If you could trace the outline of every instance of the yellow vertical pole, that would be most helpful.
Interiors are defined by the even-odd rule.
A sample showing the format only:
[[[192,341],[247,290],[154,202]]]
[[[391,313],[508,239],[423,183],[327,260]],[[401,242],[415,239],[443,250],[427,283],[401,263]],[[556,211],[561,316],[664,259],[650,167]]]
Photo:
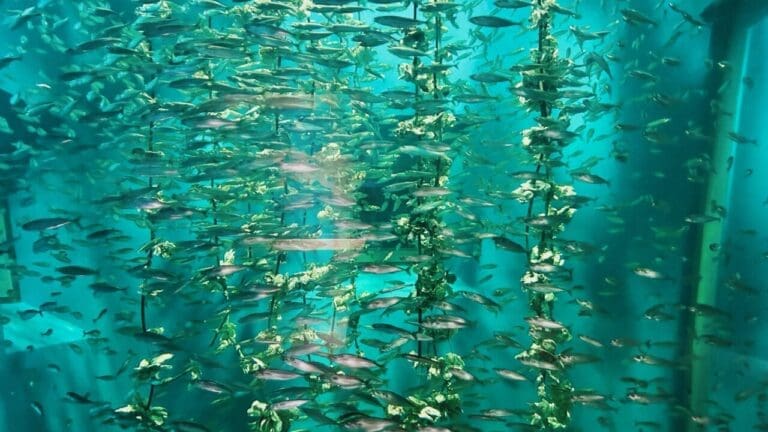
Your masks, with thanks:
[[[19,301],[19,294],[18,287],[14,279],[11,271],[7,268],[14,264],[14,254],[11,240],[12,236],[10,229],[8,206],[4,204],[0,207],[0,244],[6,244],[10,246],[0,251],[0,303],[7,303]]]
[[[735,145],[729,136],[729,132],[738,132],[740,104],[743,90],[742,78],[748,57],[747,52],[751,31],[733,25],[734,30],[729,36],[728,50],[724,59],[731,68],[729,72],[723,74],[722,86],[716,104],[714,135],[710,154],[713,169],[709,178],[702,214],[712,214],[711,207],[713,203],[727,207],[727,203],[730,186],[730,176],[728,159],[733,155]],[[719,276],[718,252],[709,246],[713,244],[721,244],[724,230],[724,220],[719,220],[703,224],[698,251],[698,259],[694,275],[698,276],[693,297],[697,304],[715,306]],[[690,408],[693,415],[706,415],[706,402],[710,390],[711,360],[710,346],[697,336],[711,332],[711,320],[702,314],[696,314],[693,321],[691,339]],[[689,420],[688,431],[700,430],[698,425]]]

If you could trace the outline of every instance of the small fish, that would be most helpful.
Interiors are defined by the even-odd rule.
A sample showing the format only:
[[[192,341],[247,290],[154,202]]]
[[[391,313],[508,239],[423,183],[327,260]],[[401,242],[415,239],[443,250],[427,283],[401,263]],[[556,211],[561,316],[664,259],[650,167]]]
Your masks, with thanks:
[[[264,369],[254,374],[256,378],[267,381],[286,381],[295,379],[301,377],[302,375],[292,372],[283,370],[273,369]]]
[[[67,218],[56,217],[52,218],[43,218],[30,221],[21,225],[22,229],[29,231],[41,231],[57,229],[70,224],[73,224],[81,228],[80,222],[80,218]]]
[[[633,269],[633,272],[639,276],[650,279],[659,280],[665,280],[669,278],[662,273],[657,271],[650,268],[638,266]]]
[[[89,394],[87,393],[83,395],[75,392],[70,391],[66,393],[66,396],[71,400],[78,403],[83,404],[91,404],[96,403],[90,399],[89,398]]]
[[[549,10],[555,13],[572,17],[577,18],[577,19],[581,17],[581,15],[574,11],[570,9],[564,7],[556,3],[552,3],[549,7]]]
[[[459,291],[456,293],[476,303],[486,307],[492,310],[497,311],[501,309],[501,305],[487,297],[475,292],[467,291]]]
[[[8,56],[0,58],[0,69],[2,69],[6,67],[12,63],[12,62],[21,60],[23,56]]]
[[[493,239],[494,243],[497,248],[512,252],[525,254],[527,251],[522,245],[506,238],[502,236],[494,236]]]
[[[414,27],[421,24],[425,24],[426,22],[405,17],[397,16],[386,15],[384,16],[379,16],[374,18],[374,22],[384,26],[403,29],[405,28]]]
[[[730,131],[732,132],[728,132],[728,135],[731,140],[738,144],[752,144],[757,145],[758,143],[756,139],[752,139],[748,138],[743,135]]]
[[[550,283],[546,282],[535,282],[537,283],[524,284],[523,288],[530,291],[542,294],[560,293],[566,290]]]
[[[39,306],[39,310],[46,312],[53,310],[56,310],[58,306],[58,303],[54,301],[50,301],[43,303]]]
[[[379,368],[383,368],[383,366],[376,362],[368,359],[350,354],[340,354],[336,355],[329,355],[328,358],[333,362],[340,365],[355,369],[363,368],[364,369]]]
[[[601,184],[610,185],[609,181],[597,175],[592,174],[585,172],[572,172],[571,175],[575,180],[581,181],[585,183],[594,184]]]
[[[656,27],[658,23],[644,14],[638,11],[638,10],[626,8],[627,9],[621,9],[620,12],[627,23],[632,24],[646,24]]]
[[[506,379],[514,381],[529,381],[525,376],[514,371],[508,369],[498,368],[494,368],[494,370],[497,374]]]
[[[275,411],[281,411],[295,409],[311,401],[307,399],[296,399],[294,400],[288,400],[275,403],[271,404],[271,409]]]
[[[194,381],[193,385],[198,388],[202,390],[210,393],[219,394],[228,394],[233,393],[231,389],[224,385],[215,381],[209,380],[202,379]]]
[[[566,222],[566,220],[563,216],[557,215],[541,215],[539,216],[533,216],[524,218],[524,223],[529,226],[541,229],[546,229],[557,226],[561,224]]]
[[[585,62],[587,66],[595,64],[612,79],[612,75],[609,64],[605,58],[595,52],[589,52],[586,57]]]
[[[121,234],[121,231],[116,229],[105,229],[96,231],[89,233],[86,237],[86,239],[91,240],[100,240],[105,239],[113,235]]]
[[[101,318],[105,316],[108,310],[107,308],[103,308],[99,313],[92,321],[94,323],[98,322]]]
[[[323,365],[314,362],[306,361],[296,358],[288,357],[284,359],[286,364],[299,370],[305,373],[312,374],[322,374],[328,372],[329,368]]]
[[[388,297],[382,298],[374,299],[363,304],[363,308],[371,310],[386,308],[390,307],[396,304],[405,299],[404,297]]]
[[[517,9],[534,6],[531,1],[521,0],[495,0],[494,5],[499,8]]]
[[[211,432],[211,429],[204,425],[196,422],[191,421],[179,420],[174,420],[169,423],[171,431],[178,432]]]
[[[370,264],[363,267],[361,271],[365,273],[380,274],[387,274],[399,272],[404,271],[400,268],[395,266],[389,265]]]
[[[43,311],[42,311],[38,309],[25,309],[27,310],[17,311],[17,313],[22,320],[28,320],[36,316],[43,316]]]
[[[513,21],[503,18],[492,16],[474,16],[469,19],[470,22],[474,24],[482,27],[486,27],[499,28],[513,26],[522,24],[521,22],[517,22]]]
[[[563,329],[566,327],[560,323],[546,318],[540,317],[530,317],[525,319],[531,326],[536,327],[553,330],[558,330]]]
[[[83,276],[94,275],[98,274],[98,271],[93,269],[81,266],[75,265],[70,265],[66,266],[58,267],[57,266],[56,271],[65,275],[72,276]]]
[[[370,327],[374,329],[382,332],[395,334],[411,340],[415,338],[412,332],[390,324],[386,323],[373,323]]]
[[[579,339],[580,339],[586,343],[595,347],[601,348],[605,347],[603,343],[591,337],[584,335],[578,335]]]
[[[561,368],[560,366],[554,363],[546,361],[529,358],[523,358],[519,360],[521,364],[537,369],[556,371],[560,370]]]
[[[448,374],[449,373],[454,377],[460,380],[468,382],[471,381],[475,381],[475,377],[470,373],[463,369],[456,367],[452,367],[447,370]]]
[[[582,46],[584,42],[594,40],[601,40],[611,33],[607,31],[591,32],[582,28],[579,28],[575,26],[570,26],[569,29],[576,38],[580,46]]]
[[[702,224],[721,220],[721,217],[712,216],[704,214],[693,214],[685,217],[685,221],[692,224]]]
[[[628,75],[639,80],[647,82],[652,83],[658,82],[660,80],[659,76],[649,72],[639,69],[633,69],[628,72]]]
[[[468,326],[469,322],[463,318],[457,316],[447,315],[435,315],[424,317],[419,325],[424,328],[434,330],[452,330],[464,328]]]
[[[693,17],[692,15],[675,4],[671,2],[667,5],[674,11],[681,15],[683,19],[696,27],[704,27],[705,23]]]
[[[667,124],[671,122],[671,118],[661,118],[656,120],[655,120],[648,123],[645,127],[646,130],[651,129],[655,129],[663,125]]]
[[[424,57],[430,55],[427,52],[406,46],[397,45],[388,47],[388,51],[396,56],[406,59],[414,57]]]
[[[352,389],[362,387],[365,383],[362,379],[352,376],[348,375],[336,374],[328,376],[328,380],[333,384],[339,387],[346,389]]]
[[[30,405],[35,414],[41,417],[45,416],[44,415],[44,411],[43,407],[41,403],[36,401],[33,401]]]
[[[205,277],[208,278],[225,277],[247,269],[247,267],[239,265],[218,265],[220,266],[211,267],[201,270],[201,274]]]
[[[356,431],[374,432],[390,430],[392,426],[396,424],[394,421],[385,419],[372,417],[358,413],[353,419],[341,421],[340,424],[344,429]]]
[[[126,288],[119,288],[113,285],[109,284],[105,282],[94,282],[88,286],[93,290],[95,294],[108,293],[113,293],[122,291],[126,291]]]

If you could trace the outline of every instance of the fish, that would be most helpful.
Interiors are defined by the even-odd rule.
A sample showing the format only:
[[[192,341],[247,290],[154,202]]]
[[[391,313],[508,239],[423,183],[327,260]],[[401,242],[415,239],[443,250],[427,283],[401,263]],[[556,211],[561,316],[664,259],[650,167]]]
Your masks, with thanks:
[[[8,66],[14,62],[22,60],[23,57],[20,55],[9,55],[11,56],[0,57],[0,70]]]
[[[86,237],[87,240],[100,240],[105,239],[113,235],[118,235],[123,233],[119,229],[108,228],[106,229],[99,230],[89,233]]]
[[[398,45],[388,47],[388,51],[398,57],[407,59],[408,58],[429,56],[429,53],[411,47]]]
[[[402,269],[396,266],[390,265],[371,264],[363,267],[361,269],[362,272],[366,273],[379,274],[377,275],[395,273],[403,271]]]
[[[530,291],[541,294],[551,294],[563,292],[567,290],[556,285],[546,282],[537,282],[535,283],[529,283],[523,284],[523,288]]]
[[[586,57],[584,63],[588,66],[595,64],[599,67],[601,71],[605,72],[610,79],[614,79],[611,72],[610,66],[607,61],[604,57],[595,52],[589,52]]]
[[[529,226],[541,229],[545,229],[554,227],[566,222],[566,218],[560,215],[544,215],[540,216],[535,216],[527,217],[523,219],[524,223]]]
[[[43,311],[38,309],[24,309],[26,310],[17,311],[17,313],[21,319],[26,321],[31,319],[37,316],[43,316]]]
[[[478,293],[474,292],[461,290],[456,292],[456,294],[460,295],[478,304],[486,307],[494,311],[498,311],[501,309],[501,305],[493,300]]]
[[[365,384],[363,380],[354,376],[348,375],[336,374],[332,374],[326,377],[330,383],[341,388],[346,389],[354,389],[362,387]]]
[[[564,325],[556,321],[547,318],[539,317],[530,317],[525,319],[531,326],[551,330],[560,330],[565,328]]]
[[[40,417],[44,417],[45,416],[45,412],[43,406],[40,402],[36,401],[30,402],[30,406],[35,414]]]
[[[364,303],[364,308],[371,310],[379,309],[388,308],[395,305],[406,299],[403,297],[388,297],[386,298],[381,298],[373,299]]]
[[[495,372],[502,377],[508,380],[515,381],[528,381],[528,379],[523,375],[511,370],[502,368],[494,368]]]
[[[271,409],[277,412],[279,411],[290,410],[298,408],[312,401],[306,399],[297,399],[293,400],[289,400],[277,402],[271,404]]]
[[[193,386],[202,390],[210,393],[219,394],[230,394],[234,392],[227,386],[218,382],[211,380],[200,379],[193,382]]]
[[[264,369],[255,373],[254,376],[259,379],[266,381],[287,381],[299,378],[303,375],[294,372],[282,370],[274,369]]]
[[[57,267],[56,270],[58,272],[68,276],[82,276],[97,275],[99,271],[87,267],[75,265],[69,265],[67,266]]]
[[[670,278],[658,271],[647,267],[638,266],[633,269],[633,271],[635,274],[644,278],[656,280],[667,280]]]
[[[94,323],[98,322],[101,318],[105,316],[108,311],[108,309],[107,308],[103,308],[93,320],[92,318],[92,322]]]
[[[627,23],[634,24],[643,24],[650,25],[655,27],[659,25],[657,22],[641,12],[635,9],[628,8],[624,8],[619,10],[623,18]]]
[[[373,417],[362,414],[355,414],[350,418],[340,419],[339,425],[345,430],[357,431],[374,432],[384,431],[389,429],[396,424],[394,421],[386,419]]]
[[[77,226],[82,229],[80,222],[80,217],[74,218],[50,217],[52,218],[44,218],[32,220],[21,225],[22,229],[28,231],[38,231],[40,232],[49,230],[53,230],[72,224]]]
[[[582,28],[577,27],[573,25],[569,27],[570,32],[573,34],[580,46],[583,46],[584,42],[598,40],[602,40],[611,33],[607,31],[592,32]]]
[[[738,144],[752,144],[757,145],[758,141],[755,139],[748,138],[743,135],[737,133],[732,131],[728,131],[728,137],[734,142]]]
[[[196,422],[183,420],[174,420],[169,422],[170,428],[175,431],[180,432],[211,432],[211,429],[204,425]]]
[[[405,17],[390,15],[385,15],[381,16],[374,17],[374,22],[381,25],[395,28],[404,29],[421,25],[427,23],[424,21]]]
[[[720,217],[703,214],[692,214],[685,217],[685,221],[692,224],[703,224],[711,222],[720,221],[721,219]]]
[[[678,6],[674,2],[669,2],[668,5],[671,9],[681,15],[685,21],[691,24],[696,27],[704,27],[705,25],[704,21],[699,20],[694,17],[689,13]]]
[[[89,393],[81,394],[76,392],[70,391],[66,393],[66,397],[70,400],[76,402],[80,404],[94,404],[95,402],[89,398]]]
[[[383,368],[382,365],[374,361],[365,358],[350,354],[338,354],[334,355],[329,355],[328,357],[330,361],[339,365],[354,369],[360,369]]]
[[[527,251],[522,245],[506,238],[502,236],[494,236],[493,240],[496,247],[504,250],[517,253],[521,253],[525,254]]]
[[[531,1],[523,0],[495,0],[494,5],[499,8],[513,9],[517,9],[529,7],[533,6],[533,3]]]
[[[517,22],[513,21],[503,18],[494,16],[483,15],[481,16],[474,16],[469,18],[469,22],[479,26],[484,27],[500,28],[512,26],[518,26],[522,24],[521,22]]]
[[[448,315],[434,315],[425,317],[423,319],[418,325],[424,328],[434,330],[453,330],[467,327],[471,324],[467,320],[461,317]]]
[[[107,293],[105,294],[120,292],[124,292],[128,290],[125,288],[120,288],[105,282],[96,282],[89,284],[89,289],[90,287],[95,294],[102,294]]]
[[[610,182],[604,178],[590,173],[581,171],[573,172],[572,171],[571,175],[574,179],[585,183],[602,185],[602,184],[610,186]]]

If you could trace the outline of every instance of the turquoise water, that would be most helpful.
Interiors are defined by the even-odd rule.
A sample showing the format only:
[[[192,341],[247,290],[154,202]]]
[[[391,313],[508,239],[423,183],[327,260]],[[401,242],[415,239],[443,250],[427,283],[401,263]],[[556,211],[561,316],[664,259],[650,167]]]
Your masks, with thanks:
[[[598,430],[617,431],[741,431],[765,429],[764,282],[766,278],[764,94],[765,6],[759,1],[726,2],[570,1],[381,2],[128,1],[63,3],[5,1],[0,60],[0,180],[5,218],[0,240],[0,395],[0,431],[294,431],[311,430],[418,431]]]

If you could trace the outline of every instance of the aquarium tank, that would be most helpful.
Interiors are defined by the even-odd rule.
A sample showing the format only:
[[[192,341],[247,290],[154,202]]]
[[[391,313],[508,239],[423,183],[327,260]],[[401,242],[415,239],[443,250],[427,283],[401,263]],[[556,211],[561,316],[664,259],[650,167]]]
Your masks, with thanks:
[[[734,431],[768,430],[768,297],[768,127],[768,0],[5,0],[0,2],[0,349],[0,432],[275,432]]]

